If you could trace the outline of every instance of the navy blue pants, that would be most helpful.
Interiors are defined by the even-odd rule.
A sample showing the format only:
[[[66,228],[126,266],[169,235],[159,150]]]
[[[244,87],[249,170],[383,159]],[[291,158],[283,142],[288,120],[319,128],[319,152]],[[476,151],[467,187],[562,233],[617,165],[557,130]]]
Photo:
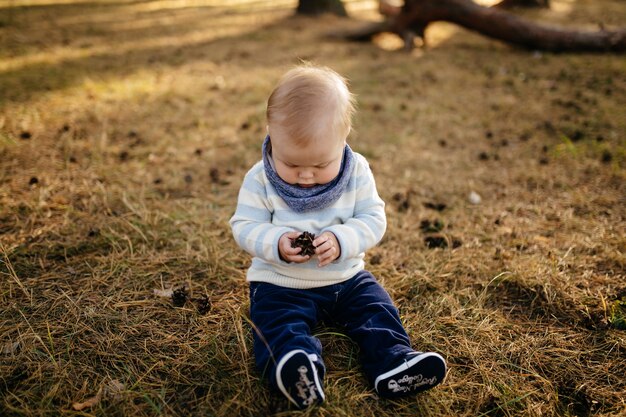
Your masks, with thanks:
[[[362,367],[369,381],[372,385],[377,376],[389,370],[392,364],[407,353],[413,351],[407,334],[401,323],[398,311],[388,294],[377,281],[373,275],[367,271],[361,271],[351,279],[338,284],[312,289],[293,289],[260,282],[251,282],[250,287],[251,304],[250,313],[254,329],[254,348],[256,364],[263,375],[269,379],[271,385],[276,387],[275,376],[275,367],[282,356],[292,350],[301,349],[310,354],[316,354],[319,359],[315,363],[321,376],[326,372],[321,357],[321,342],[312,335],[312,331],[320,320],[331,322],[341,327],[349,337],[357,343],[360,348]]]

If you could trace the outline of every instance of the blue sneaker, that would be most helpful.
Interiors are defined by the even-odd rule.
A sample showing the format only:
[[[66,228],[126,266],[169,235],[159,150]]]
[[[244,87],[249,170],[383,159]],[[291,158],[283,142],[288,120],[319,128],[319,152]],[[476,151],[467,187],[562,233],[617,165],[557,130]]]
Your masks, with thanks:
[[[442,382],[446,373],[446,363],[442,356],[436,353],[430,352],[412,352],[404,357],[402,363],[398,364],[388,371],[378,376],[375,381],[375,390],[381,397],[388,398],[397,398],[421,392],[430,389]]]
[[[304,350],[293,350],[284,355],[280,360],[276,368],[276,380],[278,387],[288,400],[300,409],[304,409],[314,404],[318,404],[323,402],[325,398],[319,378],[317,368],[312,361],[317,360],[317,355],[313,354],[309,355]]]

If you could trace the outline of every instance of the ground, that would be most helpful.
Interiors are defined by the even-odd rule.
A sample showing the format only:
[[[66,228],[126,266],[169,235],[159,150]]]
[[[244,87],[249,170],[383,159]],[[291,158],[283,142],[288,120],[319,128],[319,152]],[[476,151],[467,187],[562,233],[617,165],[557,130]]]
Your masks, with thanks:
[[[380,401],[366,383],[359,366],[357,348],[336,328],[319,327],[328,369],[325,405],[302,413],[313,416],[626,416],[626,204],[626,61],[621,54],[551,54],[513,48],[441,22],[427,30],[428,47],[406,54],[394,36],[381,36],[371,44],[348,43],[327,35],[335,30],[359,26],[358,20],[378,18],[374,1],[349,1],[350,20],[328,17],[309,19],[292,17],[295,1],[243,0],[146,1],[11,0],[0,5],[0,416],[84,415],[283,416],[294,414],[283,399],[270,393],[253,368],[245,273],[251,259],[234,244],[228,224],[244,173],[259,157],[265,130],[265,99],[282,73],[302,59],[333,67],[348,78],[360,106],[349,143],[369,159],[388,215],[389,228],[383,241],[366,255],[367,265],[393,296],[416,349],[440,351],[449,361],[449,375],[440,388],[400,401]],[[551,10],[514,11],[549,24],[596,30],[600,23],[610,28],[626,22],[626,4],[619,0],[553,0]]]

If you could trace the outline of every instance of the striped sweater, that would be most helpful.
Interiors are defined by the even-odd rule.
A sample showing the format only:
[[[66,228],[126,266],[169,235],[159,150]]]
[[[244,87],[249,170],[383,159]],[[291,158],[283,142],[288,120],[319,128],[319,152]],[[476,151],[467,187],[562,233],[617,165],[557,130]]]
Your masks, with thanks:
[[[253,256],[252,263],[247,273],[247,280],[266,282],[285,287],[304,289],[335,284],[349,279],[364,268],[364,252],[375,245],[381,240],[386,228],[385,205],[377,192],[373,175],[365,158],[354,152],[355,161],[348,186],[340,198],[333,204],[322,210],[297,213],[290,209],[277,193],[266,177],[262,160],[254,165],[246,175],[239,193],[236,211],[230,220],[233,235],[239,246]],[[278,241],[283,234],[292,231],[307,231],[317,235],[326,231],[334,233],[340,245],[341,251],[340,257],[330,264],[320,268],[316,257],[300,264],[284,262],[279,256]]]

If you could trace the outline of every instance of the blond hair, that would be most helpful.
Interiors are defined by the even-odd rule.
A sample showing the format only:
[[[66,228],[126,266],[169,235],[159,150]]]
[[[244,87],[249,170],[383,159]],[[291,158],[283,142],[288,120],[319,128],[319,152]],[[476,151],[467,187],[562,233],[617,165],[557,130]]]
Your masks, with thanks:
[[[352,117],[355,111],[355,101],[347,86],[346,79],[330,68],[305,64],[294,68],[286,73],[280,80],[268,99],[267,114],[268,127],[280,126],[292,141],[299,144],[307,143],[329,133],[336,135],[338,138],[345,139],[350,131]]]

